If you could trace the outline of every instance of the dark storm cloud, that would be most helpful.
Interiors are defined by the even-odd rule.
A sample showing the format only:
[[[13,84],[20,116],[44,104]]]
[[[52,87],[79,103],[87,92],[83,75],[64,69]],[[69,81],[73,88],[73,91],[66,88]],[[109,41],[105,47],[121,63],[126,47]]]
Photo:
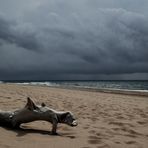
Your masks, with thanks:
[[[137,0],[134,7],[130,7],[125,1],[123,8],[120,8],[121,4],[115,0],[111,3],[106,1],[103,2],[94,0],[93,2],[88,0],[79,2],[72,1],[70,2],[65,0],[61,2],[56,0],[54,1],[47,1],[41,2],[35,8],[33,7],[22,16],[11,19],[0,15],[0,78],[3,79],[113,79],[124,79],[128,78],[132,79],[132,76],[137,79],[145,78],[148,79],[148,20],[148,16],[146,13],[145,8],[138,7]],[[146,1],[144,1],[147,6]],[[23,9],[26,10],[27,7]]]
[[[26,24],[25,28],[18,28],[21,27],[16,25],[19,25],[15,22],[9,21],[2,17],[4,16],[0,15],[0,39],[9,43],[16,44],[18,46],[22,47],[26,49],[35,50],[33,49],[37,50],[40,49],[40,45],[37,42],[36,36],[35,35],[32,31],[31,28],[29,28]]]

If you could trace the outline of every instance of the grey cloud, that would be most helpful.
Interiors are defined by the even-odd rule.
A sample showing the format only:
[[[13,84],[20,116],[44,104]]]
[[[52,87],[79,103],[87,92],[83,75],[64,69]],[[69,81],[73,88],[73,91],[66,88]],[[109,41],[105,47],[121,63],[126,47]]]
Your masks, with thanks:
[[[125,79],[125,77],[129,78],[129,74],[133,75],[136,78],[141,78],[143,73],[147,74],[148,72],[148,20],[145,11],[143,14],[135,8],[138,11],[132,10],[129,5],[127,10],[119,7],[121,4],[114,0],[114,5],[107,3],[107,1],[102,2],[98,1],[91,2],[89,1],[74,2],[62,1],[64,2],[52,1],[46,1],[34,9],[29,11],[20,19],[11,21],[0,15],[0,69],[1,71],[0,78],[5,79],[9,78],[27,79],[93,79],[114,78],[116,77]],[[98,3],[102,4],[103,8],[97,8]],[[13,71],[9,68],[13,66]],[[34,51],[41,51],[39,52],[32,52]],[[10,59],[7,62],[6,59]],[[109,6],[112,8],[107,8]]]
[[[34,32],[32,32],[31,27],[28,26],[28,23],[25,27],[21,27],[21,29],[16,22],[9,21],[4,19],[0,14],[0,39],[7,42],[14,44],[16,44],[18,46],[22,47],[26,49],[34,50],[38,50],[40,49],[40,45],[39,45]]]

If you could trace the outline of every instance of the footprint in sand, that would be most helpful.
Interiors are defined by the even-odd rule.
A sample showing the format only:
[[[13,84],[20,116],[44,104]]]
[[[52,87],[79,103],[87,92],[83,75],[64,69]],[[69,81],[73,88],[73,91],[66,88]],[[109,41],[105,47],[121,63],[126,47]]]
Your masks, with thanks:
[[[99,120],[95,117],[91,117],[90,119],[94,122],[98,121]]]
[[[147,124],[148,122],[148,121],[137,121],[138,124],[143,125]]]
[[[98,145],[95,147],[100,148],[108,148],[110,147],[101,140],[103,139],[97,136],[88,136],[88,140],[89,138],[88,143],[94,145]]]
[[[103,143],[99,140],[95,139],[88,140],[88,143],[91,144],[99,144]]]
[[[126,128],[122,128],[123,131],[127,132],[132,135],[137,136],[141,135],[143,134],[139,133],[132,129]]]
[[[83,129],[90,129],[88,128],[90,127],[87,126],[83,127]]]
[[[77,137],[75,136],[66,136],[72,139],[75,139]]]
[[[130,145],[136,147],[138,146],[138,148],[142,148],[142,145],[141,145],[135,141],[128,141],[124,143],[128,144],[126,145]]]
[[[116,144],[122,144],[118,141],[115,141]]]
[[[136,144],[138,142],[134,141],[128,141],[124,143],[128,144]]]
[[[93,139],[100,140],[103,139],[97,136],[88,136],[89,139]]]
[[[121,127],[119,128],[113,128],[111,129],[117,132],[119,131],[119,132],[122,131],[126,133],[128,133],[124,135],[130,137],[134,138],[140,135],[142,135],[142,134],[137,132],[134,130],[127,127]],[[118,134],[119,134],[120,133],[118,133]]]
[[[133,127],[135,126],[129,123],[125,123],[116,121],[112,121],[108,123],[114,125],[115,125],[123,127],[124,126],[128,126]]]
[[[89,133],[92,134],[96,133],[96,131],[94,130],[90,130]]]

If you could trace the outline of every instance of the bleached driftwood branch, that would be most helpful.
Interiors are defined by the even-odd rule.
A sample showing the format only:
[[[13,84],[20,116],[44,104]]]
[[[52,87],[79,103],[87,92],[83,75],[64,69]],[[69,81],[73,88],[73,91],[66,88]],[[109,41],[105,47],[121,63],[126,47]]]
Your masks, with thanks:
[[[26,123],[38,120],[42,120],[46,121],[51,122],[53,126],[52,127],[52,133],[55,134],[56,132],[58,122],[59,123],[63,123],[67,124],[71,126],[77,126],[77,123],[72,113],[70,112],[66,112],[56,111],[48,107],[43,103],[42,102],[41,106],[37,105],[29,98],[27,98],[27,103],[24,108],[16,110],[17,111],[0,111],[0,126],[4,126],[12,128],[19,128],[22,123]]]

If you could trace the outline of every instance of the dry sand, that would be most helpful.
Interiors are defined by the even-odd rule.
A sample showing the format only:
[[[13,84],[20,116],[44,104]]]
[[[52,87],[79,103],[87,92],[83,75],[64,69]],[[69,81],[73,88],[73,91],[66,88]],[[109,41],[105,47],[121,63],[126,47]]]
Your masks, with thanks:
[[[58,132],[61,136],[53,136],[48,133],[51,129],[51,124],[46,122],[40,121],[36,122],[28,123],[24,125],[25,130],[12,130],[0,127],[0,148],[148,148],[148,97],[129,95],[96,92],[65,89],[45,87],[35,86],[27,86],[11,84],[0,84],[0,110],[14,110],[24,106],[26,102],[26,97],[30,97],[37,103],[45,102],[48,106],[53,108],[57,110],[69,110],[73,112],[77,118],[79,123],[78,127],[70,127],[63,124],[59,124]]]

